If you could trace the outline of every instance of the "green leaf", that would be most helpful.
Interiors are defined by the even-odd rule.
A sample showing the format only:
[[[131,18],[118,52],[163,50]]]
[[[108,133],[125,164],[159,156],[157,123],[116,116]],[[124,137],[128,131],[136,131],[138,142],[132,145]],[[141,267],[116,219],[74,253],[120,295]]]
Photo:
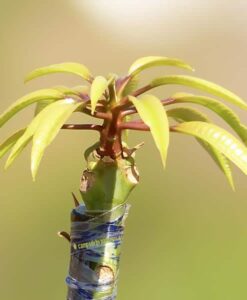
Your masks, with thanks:
[[[35,109],[34,116],[35,116],[39,113],[46,107],[52,103],[54,103],[54,100],[53,100],[47,99],[49,100],[44,100],[37,103]]]
[[[21,98],[15,102],[6,110],[0,115],[0,128],[12,117],[18,112],[28,106],[34,103],[48,99],[53,100],[58,100],[64,98],[64,95],[60,92],[54,89],[43,89],[31,93]]]
[[[141,118],[146,125],[150,127],[150,130],[153,137],[156,145],[161,155],[162,161],[165,168],[168,147],[169,143],[169,125],[167,116],[165,111],[159,99],[152,95],[144,95],[138,99],[132,96],[129,96],[130,101],[134,104]]]
[[[92,114],[94,114],[96,107],[96,106],[98,102],[102,96],[104,92],[107,88],[108,84],[108,82],[105,78],[101,76],[97,76],[92,83],[91,88],[90,94],[91,102],[91,110]]]
[[[17,141],[13,147],[9,156],[7,160],[5,165],[5,169],[7,169],[21,153],[31,140],[34,133],[42,119],[45,114],[45,109],[44,109],[34,118],[28,126],[24,133]]]
[[[26,129],[21,129],[16,132],[4,141],[0,146],[0,158],[1,158],[13,147],[16,142],[23,134],[25,130]]]
[[[62,126],[71,115],[78,107],[82,105],[82,103],[74,101],[73,99],[66,99],[52,104],[47,107],[42,111],[44,114],[41,121],[37,127],[34,134],[33,139],[33,144],[31,156],[31,168],[33,179],[34,181],[36,176],[40,162],[43,156],[45,150],[48,145],[52,142],[59,132]]]
[[[92,81],[92,76],[90,72],[87,67],[83,65],[78,63],[66,62],[67,63],[55,64],[49,66],[43,67],[36,69],[27,75],[25,79],[25,82],[27,82],[38,77],[39,77],[50,74],[57,73],[70,73],[76,75],[77,75],[88,81]]]
[[[206,115],[202,113],[197,110],[191,108],[183,107],[178,107],[180,108],[176,108],[168,110],[167,111],[167,116],[172,118],[179,122],[185,122],[195,120],[207,122],[210,122]]]
[[[137,89],[139,82],[139,77],[137,74],[136,76],[130,77],[127,83],[123,88],[122,92],[122,96],[124,97],[129,95]]]
[[[176,103],[192,103],[196,104],[201,105],[213,111],[231,126],[233,130],[237,133],[243,142],[247,145],[247,127],[242,124],[238,116],[227,106],[219,101],[218,100],[207,97],[194,95],[185,93],[178,93],[174,95],[170,98],[174,98]]]
[[[80,93],[73,88],[72,89],[64,86],[56,86],[52,88],[59,91],[62,93],[67,96],[72,95],[78,96],[79,94]]]
[[[90,86],[81,85],[77,85],[79,86],[76,86],[72,88],[75,92],[80,94],[89,95],[90,90],[89,87]]]
[[[235,190],[232,174],[229,162],[227,158],[221,153],[218,151],[212,146],[206,142],[199,138],[196,138],[196,139],[204,149],[205,149],[215,162],[223,173],[224,173],[229,183],[233,190]],[[167,115],[172,118],[179,122],[200,121],[206,122],[210,122],[207,116],[196,110],[194,109],[181,107],[179,108],[172,109],[167,111]]]
[[[232,135],[225,130],[213,124],[197,121],[193,121],[191,122],[187,122],[179,124],[173,127],[172,131],[183,133],[197,137],[208,143],[212,146],[217,150],[222,153],[237,166],[247,175],[247,148],[239,141]]]
[[[195,77],[191,76],[179,75],[173,75],[169,76],[166,76],[158,78],[155,79],[151,82],[150,87],[151,88],[157,87],[163,85],[174,84],[186,86],[198,89],[212,94],[213,95],[220,97],[225,100],[242,108],[246,110],[247,108],[247,104],[239,97],[230,91],[214,83]]]
[[[88,87],[86,86],[84,86],[84,90],[81,85],[79,89],[79,87],[76,87],[72,89],[62,86],[56,86],[52,88],[54,89],[62,93],[63,93],[65,99],[65,95],[67,96],[66,99],[69,96],[78,96],[80,95],[80,91],[86,91],[86,87],[88,91]],[[43,100],[38,102],[36,105],[34,116],[35,114],[35,116],[48,105],[56,101],[57,100],[50,99],[46,99],[48,100]]]
[[[169,66],[173,66],[185,69],[192,71],[194,70],[190,65],[181,60],[174,58],[170,58],[159,56],[150,56],[146,57],[143,57],[136,60],[131,66],[128,72],[129,75],[134,76],[144,70],[153,67],[158,66],[162,66],[166,65]]]
[[[221,153],[212,146],[204,141],[198,138],[197,140],[200,144],[209,154],[220,169],[226,177],[227,180],[233,191],[235,191],[235,187],[233,178],[230,163],[229,165],[229,160]]]

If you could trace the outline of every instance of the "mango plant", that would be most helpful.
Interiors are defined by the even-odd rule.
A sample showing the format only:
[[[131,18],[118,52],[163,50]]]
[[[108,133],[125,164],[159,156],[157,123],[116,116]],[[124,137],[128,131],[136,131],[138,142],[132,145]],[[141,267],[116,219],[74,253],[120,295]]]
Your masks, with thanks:
[[[26,127],[15,132],[0,145],[0,158],[10,151],[5,167],[9,167],[21,153],[28,144],[32,142],[31,161],[31,173],[34,180],[46,149],[53,141],[61,130],[93,130],[99,132],[99,140],[85,151],[86,168],[83,172],[80,185],[81,201],[73,194],[75,206],[71,214],[71,231],[58,233],[70,242],[71,255],[69,273],[66,279],[68,287],[67,300],[94,299],[108,300],[116,299],[120,252],[124,229],[124,222],[127,216],[129,207],[127,197],[140,180],[135,161],[135,154],[141,145],[130,148],[126,140],[127,132],[134,130],[139,131],[150,131],[161,157],[162,165],[166,165],[170,133],[178,133],[194,137],[213,159],[217,166],[224,174],[233,190],[234,184],[231,169],[231,161],[247,175],[247,127],[243,125],[238,116],[225,102],[247,110],[247,104],[238,96],[217,84],[189,75],[168,75],[156,78],[144,86],[139,86],[139,77],[142,72],[155,66],[171,66],[186,70],[194,71],[190,65],[178,59],[154,56],[137,59],[130,67],[126,76],[120,77],[114,74],[103,76],[93,76],[87,67],[81,64],[71,62],[52,65],[36,69],[25,78],[26,82],[45,75],[57,73],[67,73],[79,76],[87,84],[74,87],[61,86],[38,90],[19,99],[0,115],[0,123],[1,127],[19,112],[32,104],[36,105],[33,119]],[[191,88],[209,96],[178,92],[163,100],[150,93],[154,88],[167,85],[177,85]],[[196,108],[180,105],[189,103],[205,108],[216,114],[230,126],[235,135],[211,122],[209,117]],[[67,123],[73,113],[82,114],[82,124]],[[101,121],[88,124],[83,123],[83,114],[85,114]]]

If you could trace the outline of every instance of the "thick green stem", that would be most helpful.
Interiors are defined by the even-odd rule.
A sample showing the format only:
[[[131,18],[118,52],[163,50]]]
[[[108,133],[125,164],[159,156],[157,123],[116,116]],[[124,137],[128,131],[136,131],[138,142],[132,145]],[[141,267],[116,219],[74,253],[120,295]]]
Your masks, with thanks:
[[[80,189],[82,197],[88,211],[93,211],[98,210],[102,211],[109,210],[118,205],[125,203],[129,194],[139,181],[138,174],[133,158],[125,159],[117,159],[115,160],[105,156],[104,158],[96,162],[89,163],[88,169],[83,172]]]
[[[69,276],[67,277],[67,281],[69,288],[67,300],[85,300],[89,299],[108,300],[116,299],[116,288],[119,269],[119,262],[122,238],[124,229],[124,221],[128,212],[128,206],[126,202],[128,195],[138,183],[139,177],[132,157],[125,159],[113,159],[105,157],[96,161],[88,163],[88,168],[83,172],[80,189],[85,206],[79,206],[72,211],[71,219],[72,223],[71,230],[71,256]]]

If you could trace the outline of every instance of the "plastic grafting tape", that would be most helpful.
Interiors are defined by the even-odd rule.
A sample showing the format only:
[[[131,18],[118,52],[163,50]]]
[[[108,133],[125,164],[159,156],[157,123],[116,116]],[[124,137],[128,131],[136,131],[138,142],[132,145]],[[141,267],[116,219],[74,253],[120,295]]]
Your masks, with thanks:
[[[112,300],[116,299],[117,289],[117,282],[119,270],[120,251],[124,232],[124,223],[129,211],[130,205],[125,204],[112,208],[112,210],[103,212],[93,216],[85,210],[85,206],[78,207],[72,211],[71,236],[71,257],[69,274],[65,280],[69,288],[67,300],[89,300],[93,299],[106,300]]]

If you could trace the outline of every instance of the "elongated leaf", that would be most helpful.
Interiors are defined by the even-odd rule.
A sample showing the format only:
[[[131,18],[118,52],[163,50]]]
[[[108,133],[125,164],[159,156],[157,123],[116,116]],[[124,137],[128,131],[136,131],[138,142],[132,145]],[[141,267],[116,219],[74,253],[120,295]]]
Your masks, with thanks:
[[[35,116],[39,113],[46,107],[51,104],[54,103],[54,100],[53,100],[47,99],[49,100],[43,100],[37,103],[35,109],[34,116]]]
[[[132,101],[144,123],[150,127],[150,130],[153,137],[156,145],[161,155],[162,161],[165,168],[168,147],[169,143],[169,125],[167,116],[165,111],[159,99],[152,95],[144,95],[138,99],[132,96],[129,96],[130,101]]]
[[[55,100],[63,99],[64,97],[63,93],[60,92],[54,89],[43,89],[31,93],[21,98],[15,102],[6,110],[0,115],[0,127],[1,127],[12,117],[18,112],[28,106],[34,103],[48,99]]]
[[[183,93],[178,93],[172,96],[172,98],[176,100],[176,103],[193,103],[201,105],[208,108],[213,111],[231,126],[233,130],[237,133],[244,143],[247,145],[247,127],[242,124],[238,116],[229,107],[215,99],[214,99],[207,97]]]
[[[179,124],[173,127],[173,130],[177,132],[183,133],[197,137],[208,143],[212,146],[217,150],[222,153],[237,166],[247,175],[247,148],[239,141],[232,135],[225,130],[213,124],[197,121],[193,121],[191,122],[187,122]]]
[[[72,95],[78,96],[80,93],[73,88],[69,88],[65,86],[56,86],[52,88],[61,92],[65,95],[67,96]]]
[[[232,174],[229,162],[227,158],[221,153],[208,143],[199,138],[195,138],[200,144],[208,153],[209,154],[220,169],[225,175],[229,183],[233,190],[235,190]],[[179,107],[179,108],[172,109],[167,111],[167,115],[172,118],[179,122],[200,121],[206,122],[210,122],[210,121],[207,117],[207,116],[196,110],[195,109]]]
[[[70,73],[76,75],[77,75],[88,81],[92,81],[92,76],[90,72],[87,67],[81,64],[77,63],[69,62],[65,62],[67,63],[55,64],[44,67],[38,68],[33,71],[26,76],[25,81],[26,82],[27,82],[38,77],[39,77],[50,74],[59,73]]]
[[[76,86],[72,88],[76,93],[78,92],[80,94],[90,95],[89,94],[90,91],[89,86],[81,85],[77,85],[79,86]]]
[[[197,140],[200,144],[209,154],[212,158],[216,164],[224,174],[225,175],[227,180],[233,191],[235,191],[235,187],[232,172],[231,167],[229,161],[225,156],[209,144],[202,140],[198,138]]]
[[[33,179],[34,181],[36,176],[39,165],[44,153],[46,148],[54,139],[56,137],[62,126],[71,115],[78,107],[83,104],[76,102],[72,99],[66,99],[52,104],[47,107],[42,111],[44,114],[35,131],[33,138],[33,144],[31,158],[31,168]]]
[[[92,114],[94,114],[96,106],[98,102],[102,96],[104,92],[107,88],[108,84],[108,82],[105,78],[101,76],[97,76],[92,83],[91,88],[90,94],[91,102],[91,110]]]
[[[151,83],[150,86],[152,88],[157,87],[163,85],[173,84],[182,85],[198,89],[212,94],[213,95],[220,97],[225,100],[242,108],[246,110],[247,108],[247,104],[239,97],[230,91],[214,83],[195,77],[191,76],[179,75],[172,75],[170,76],[166,76],[154,79]]]
[[[153,67],[158,66],[165,66],[165,65],[169,66],[173,66],[193,71],[193,68],[188,64],[181,60],[175,58],[171,58],[159,56],[150,56],[146,57],[143,57],[136,60],[131,66],[128,72],[129,75],[133,76],[139,73],[143,70]]]
[[[42,119],[45,114],[44,111],[46,109],[44,109],[32,120],[23,134],[17,141],[13,147],[9,156],[7,160],[5,165],[5,169],[7,169],[21,153],[31,140],[35,131],[37,128]]]
[[[88,87],[86,86],[84,86],[76,87],[72,89],[62,86],[57,86],[52,88],[59,91],[63,93],[65,99],[65,94],[67,99],[70,95],[75,96],[79,96],[82,91],[88,91]],[[46,99],[48,100],[44,100],[40,101],[36,104],[35,111],[34,115],[36,116],[37,114],[47,106],[52,103],[56,101],[57,100],[50,99]]]
[[[168,117],[172,117],[174,119],[179,122],[198,121],[210,122],[210,121],[206,115],[202,113],[197,110],[191,108],[185,107],[179,107],[177,108],[171,109],[166,112]]]
[[[127,96],[129,95],[137,89],[139,82],[139,77],[140,76],[136,75],[132,77],[128,80],[128,81],[126,85],[124,86],[122,91],[121,92],[123,97]]]
[[[8,138],[1,144],[0,145],[0,158],[1,158],[13,147],[16,142],[20,137],[24,133],[25,129],[21,129],[16,132]]]

